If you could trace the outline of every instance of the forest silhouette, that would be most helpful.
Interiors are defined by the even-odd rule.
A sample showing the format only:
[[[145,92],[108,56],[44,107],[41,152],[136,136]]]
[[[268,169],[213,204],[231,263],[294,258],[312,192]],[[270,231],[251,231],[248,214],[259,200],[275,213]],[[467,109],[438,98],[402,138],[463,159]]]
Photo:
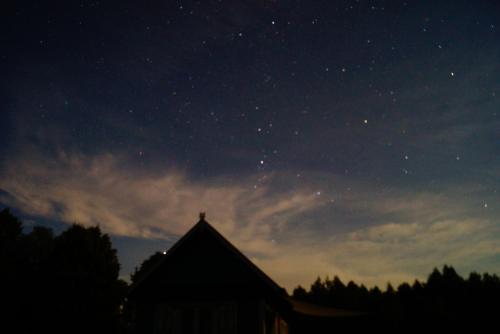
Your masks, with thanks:
[[[2,303],[0,308],[3,329],[11,328],[20,333],[49,332],[53,333],[72,332],[132,333],[134,319],[130,307],[127,303],[127,283],[119,278],[120,263],[108,235],[102,233],[99,227],[84,227],[75,223],[57,236],[47,227],[36,226],[29,230],[7,208],[0,211],[0,276]],[[361,311],[367,314],[365,328],[387,332],[426,332],[470,329],[474,331],[496,325],[500,307],[500,278],[494,274],[471,272],[466,279],[461,277],[452,266],[445,265],[441,270],[435,268],[425,281],[401,284],[396,288],[389,284],[383,290],[378,287],[367,288],[352,281],[345,283],[338,277],[318,279],[307,289],[300,286],[294,289],[292,297],[298,300],[324,306]],[[131,275],[131,283],[135,282],[158,263],[164,255],[158,251],[144,261]],[[335,323],[324,323],[322,330],[334,332]]]

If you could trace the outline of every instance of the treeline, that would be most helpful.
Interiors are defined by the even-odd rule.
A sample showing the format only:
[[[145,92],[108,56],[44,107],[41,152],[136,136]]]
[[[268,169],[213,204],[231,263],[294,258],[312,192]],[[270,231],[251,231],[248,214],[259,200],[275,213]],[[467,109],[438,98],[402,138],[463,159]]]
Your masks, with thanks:
[[[101,233],[99,227],[85,227],[75,224],[56,237],[50,228],[36,226],[28,233],[23,233],[23,225],[7,208],[0,212],[0,278],[1,314],[0,332],[27,333],[94,333],[98,332],[107,333],[123,332],[124,327],[121,311],[126,293],[127,284],[118,278],[120,267],[116,253],[108,236]]]
[[[403,332],[432,331],[433,329],[450,330],[489,328],[489,326],[497,326],[497,318],[500,314],[500,280],[497,275],[483,274],[473,272],[466,278],[460,277],[453,267],[445,265],[441,271],[435,268],[424,283],[415,280],[413,284],[403,283],[396,288],[389,284],[383,292],[378,286],[370,289],[350,281],[345,285],[337,275],[332,279],[327,278],[323,279],[319,278],[307,290],[300,286],[293,290],[293,297],[300,300],[325,306],[337,308],[364,311],[369,317],[373,325],[386,331],[397,332]]]

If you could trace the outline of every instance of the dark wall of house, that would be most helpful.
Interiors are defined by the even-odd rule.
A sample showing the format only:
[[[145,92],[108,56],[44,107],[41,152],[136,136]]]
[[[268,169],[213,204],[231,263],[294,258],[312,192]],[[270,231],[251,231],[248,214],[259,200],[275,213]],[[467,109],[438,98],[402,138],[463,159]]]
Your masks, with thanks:
[[[238,314],[238,333],[247,334],[254,334],[259,333],[259,307],[259,301],[255,300],[248,300],[246,301],[242,300],[239,305]]]
[[[154,333],[154,324],[155,304],[149,302],[143,301],[138,301],[134,308],[135,316],[134,333],[143,333],[145,334]]]
[[[366,333],[373,332],[374,328],[369,325],[373,325],[372,319],[368,316],[343,317],[331,318],[315,317],[298,315],[291,320],[290,327],[290,334],[328,333],[334,332],[339,333]],[[377,329],[384,328],[382,327],[377,327]]]
[[[257,300],[241,300],[237,301],[231,301],[236,307],[236,323],[237,333],[242,334],[254,334],[259,333],[259,310],[258,306],[259,304]],[[159,304],[150,304],[144,303],[138,305],[135,332],[147,334],[150,333],[155,333],[155,322],[159,320],[155,318],[157,315],[157,309]],[[180,304],[178,302],[169,300],[171,301],[166,301],[168,305],[175,306]],[[219,300],[213,300],[214,306],[222,302]],[[206,329],[205,333],[215,334],[210,329]],[[210,301],[205,300],[206,304],[210,304]],[[183,300],[181,304],[185,303]]]

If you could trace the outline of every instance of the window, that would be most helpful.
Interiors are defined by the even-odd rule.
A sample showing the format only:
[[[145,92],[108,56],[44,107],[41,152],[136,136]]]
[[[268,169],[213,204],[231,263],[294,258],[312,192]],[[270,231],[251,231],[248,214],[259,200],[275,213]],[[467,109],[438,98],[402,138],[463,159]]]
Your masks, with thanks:
[[[237,334],[237,312],[236,303],[226,302],[211,303],[205,302],[197,303],[160,304],[156,308],[154,323],[154,334]]]

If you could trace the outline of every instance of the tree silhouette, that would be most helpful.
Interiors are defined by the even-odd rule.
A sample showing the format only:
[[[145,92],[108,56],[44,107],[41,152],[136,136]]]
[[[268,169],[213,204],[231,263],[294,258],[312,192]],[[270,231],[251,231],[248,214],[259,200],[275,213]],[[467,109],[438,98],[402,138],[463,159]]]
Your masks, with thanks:
[[[136,267],[131,275],[131,281],[134,283],[141,279],[144,275],[145,274],[154,268],[163,259],[165,255],[164,254],[160,252],[156,252],[148,258],[144,260],[141,264],[139,268]]]
[[[500,297],[500,280],[498,275],[471,273],[467,280],[460,276],[452,266],[444,265],[442,271],[436,268],[431,272],[425,283],[415,280],[413,284],[403,283],[396,289],[389,283],[384,291],[375,286],[369,290],[352,282],[344,286],[338,277],[323,280],[319,277],[314,281],[309,290],[299,287],[294,290],[293,297],[298,299],[323,305],[365,311],[372,315],[373,326],[377,326],[385,332],[420,332],[434,330],[448,331],[469,329],[476,332],[480,329],[493,326],[500,308],[498,301]]]
[[[16,332],[28,333],[41,331],[54,333],[63,332],[81,333],[88,332],[101,332],[116,333],[119,329],[120,311],[126,291],[126,283],[118,279],[120,265],[116,253],[108,236],[102,233],[98,227],[85,227],[75,224],[55,238],[50,228],[36,226],[27,234],[22,234],[23,224],[6,209],[0,211],[0,268],[2,269],[0,277],[0,290],[2,298],[1,310],[4,328],[16,328]]]
[[[21,236],[22,230],[22,224],[20,220],[11,213],[9,208],[6,208],[0,211],[0,244],[3,245],[9,241],[15,241]]]
[[[64,315],[63,325],[69,326],[75,323],[83,323],[79,328],[80,332],[101,330],[107,332],[116,330],[118,322],[120,307],[123,301],[126,284],[118,279],[120,265],[117,258],[116,250],[112,248],[111,241],[107,235],[101,233],[99,227],[85,227],[75,224],[55,239],[53,255],[50,264],[53,279],[52,283],[54,290],[58,292],[55,296],[55,311]]]
[[[6,323],[14,322],[13,319],[18,319],[23,312],[23,306],[19,301],[19,297],[25,294],[20,281],[20,275],[24,270],[23,262],[25,262],[21,250],[20,240],[22,236],[22,224],[7,208],[0,211],[0,289],[2,301],[0,304],[0,310],[2,317],[6,319]]]

